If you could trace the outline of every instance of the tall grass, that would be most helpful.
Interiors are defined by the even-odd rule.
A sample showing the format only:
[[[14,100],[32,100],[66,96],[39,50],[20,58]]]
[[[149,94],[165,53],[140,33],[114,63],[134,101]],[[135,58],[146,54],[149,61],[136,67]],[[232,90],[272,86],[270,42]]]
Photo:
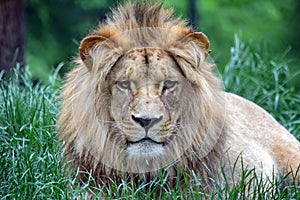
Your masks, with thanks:
[[[60,199],[63,195],[63,187],[67,180],[63,175],[60,164],[61,156],[61,152],[58,147],[57,142],[54,138],[56,134],[54,127],[56,115],[58,111],[58,104],[56,99],[58,91],[53,88],[52,85],[46,86],[39,84],[34,85],[31,79],[30,74],[27,67],[22,73],[18,67],[14,69],[12,77],[7,80],[1,80],[0,89],[0,151],[1,158],[0,162],[1,186],[0,194],[3,199],[45,199],[49,197]]]
[[[294,87],[290,86],[290,82],[295,78],[300,79],[300,69],[297,73],[291,74],[289,70],[289,62],[286,57],[285,53],[279,56],[271,55],[266,47],[260,46],[254,47],[239,40],[238,37],[235,37],[235,43],[231,50],[231,57],[229,62],[222,73],[225,87],[226,90],[233,93],[238,94],[258,104],[270,113],[283,125],[300,140],[300,95],[299,91],[295,91]]]
[[[65,175],[65,165],[61,163],[63,153],[59,146],[60,142],[56,140],[55,122],[59,109],[59,87],[61,83],[57,77],[58,69],[49,79],[49,84],[34,83],[31,78],[30,71],[26,67],[23,72],[16,66],[11,77],[6,80],[0,77],[0,190],[0,199],[73,199],[77,197],[84,199],[89,192],[94,194],[95,198],[103,196],[104,190],[108,199],[200,199],[205,196],[200,179],[191,172],[182,174],[184,185],[181,181],[175,184],[175,188],[171,188],[166,185],[166,178],[167,170],[161,172],[159,176],[151,182],[138,185],[131,180],[123,180],[122,184],[115,184],[100,187],[94,186],[92,176],[89,184],[78,186],[75,178]],[[300,139],[300,96],[288,83],[293,76],[289,72],[287,63],[284,58],[272,58],[261,50],[245,44],[236,38],[230,61],[223,71],[223,78],[226,90],[236,93],[256,102],[267,110],[295,135]],[[300,187],[295,183],[285,184],[281,181],[276,181],[271,185],[266,185],[261,179],[256,176],[255,170],[245,170],[240,180],[229,187],[229,183],[222,185],[215,184],[215,193],[207,195],[206,199],[247,199],[250,186],[254,189],[252,199],[296,199],[300,197]]]

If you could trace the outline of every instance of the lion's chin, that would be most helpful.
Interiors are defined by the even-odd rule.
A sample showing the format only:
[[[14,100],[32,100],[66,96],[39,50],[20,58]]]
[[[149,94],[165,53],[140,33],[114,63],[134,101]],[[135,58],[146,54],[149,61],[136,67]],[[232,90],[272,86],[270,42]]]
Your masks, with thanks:
[[[128,171],[135,173],[153,172],[163,168],[169,165],[178,159],[179,157],[173,154],[170,149],[172,146],[163,142],[159,143],[151,140],[140,140],[139,142],[129,143],[126,149],[126,155],[124,168]]]
[[[164,147],[164,143],[159,143],[152,140],[144,140],[144,139],[137,142],[129,143],[128,144],[127,149],[126,149],[129,156],[129,157],[134,156],[134,157],[139,156],[137,157],[147,158],[152,159],[150,158],[155,158],[159,157],[163,155],[165,151]]]

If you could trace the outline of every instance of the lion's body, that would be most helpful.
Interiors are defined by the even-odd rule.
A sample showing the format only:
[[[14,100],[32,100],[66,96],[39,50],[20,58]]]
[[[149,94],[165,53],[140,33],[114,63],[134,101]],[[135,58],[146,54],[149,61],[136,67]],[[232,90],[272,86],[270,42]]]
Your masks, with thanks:
[[[171,176],[182,166],[186,170],[192,169],[197,175],[205,176],[204,183],[221,171],[220,164],[229,176],[235,167],[235,177],[239,177],[243,168],[255,168],[267,178],[291,168],[296,169],[300,161],[300,146],[298,141],[266,112],[256,105],[240,97],[220,91],[220,80],[213,73],[213,65],[207,62],[209,43],[204,34],[195,32],[182,21],[172,18],[172,11],[163,10],[160,5],[138,4],[128,3],[114,11],[108,20],[81,42],[80,51],[81,59],[76,60],[77,67],[69,73],[62,95],[64,99],[59,120],[59,138],[64,140],[66,148],[69,152],[66,158],[70,160],[74,159],[73,167],[92,174],[99,185],[109,179],[121,179],[125,176],[129,177],[139,173],[149,177],[155,176],[158,170],[169,167],[173,169]],[[235,161],[239,158],[243,160],[243,164]]]
[[[225,148],[230,148],[229,153],[235,157],[239,152],[243,152],[243,159],[250,167],[263,168],[264,172],[270,177],[275,173],[281,172],[282,173],[289,171],[291,166],[296,170],[299,164],[300,154],[299,155],[300,147],[299,142],[269,114],[261,108],[255,104],[234,94],[226,93],[226,108],[227,124],[231,124],[226,131]]]

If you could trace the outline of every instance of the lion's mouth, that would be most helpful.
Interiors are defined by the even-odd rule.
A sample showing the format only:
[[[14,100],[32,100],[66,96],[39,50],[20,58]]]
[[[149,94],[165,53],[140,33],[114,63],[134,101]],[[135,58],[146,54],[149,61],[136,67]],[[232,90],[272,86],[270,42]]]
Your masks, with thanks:
[[[128,147],[134,145],[142,145],[147,146],[158,145],[165,146],[169,144],[176,136],[179,129],[180,128],[176,126],[171,132],[170,136],[164,139],[164,141],[158,141],[154,138],[149,137],[147,136],[143,138],[139,139],[135,141],[133,141],[127,140],[126,142]],[[179,122],[180,120],[178,119],[176,124],[180,124]]]
[[[131,144],[152,144],[150,143],[154,144],[158,144],[163,146],[167,144],[167,142],[159,142],[152,139],[148,137],[144,137],[146,138],[143,138],[137,141],[129,141],[126,143]]]

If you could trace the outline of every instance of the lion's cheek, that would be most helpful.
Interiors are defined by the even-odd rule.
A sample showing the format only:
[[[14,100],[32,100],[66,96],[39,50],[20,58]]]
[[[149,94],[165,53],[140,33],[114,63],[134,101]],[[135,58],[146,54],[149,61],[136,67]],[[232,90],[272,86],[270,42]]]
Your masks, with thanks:
[[[121,116],[121,112],[122,108],[118,106],[120,105],[116,104],[116,102],[112,102],[111,104],[111,108],[110,113],[111,117],[115,120],[113,121],[118,121],[122,118]]]
[[[128,113],[129,103],[129,98],[127,96],[123,95],[120,95],[117,91],[117,93],[112,95],[111,102],[111,112],[110,114],[112,118],[116,121],[121,121],[126,117],[126,113]]]
[[[171,121],[177,122],[176,121],[178,120],[180,116],[179,117],[180,111],[180,103],[177,95],[172,93],[168,95],[164,100],[164,104],[166,105],[167,111]]]

